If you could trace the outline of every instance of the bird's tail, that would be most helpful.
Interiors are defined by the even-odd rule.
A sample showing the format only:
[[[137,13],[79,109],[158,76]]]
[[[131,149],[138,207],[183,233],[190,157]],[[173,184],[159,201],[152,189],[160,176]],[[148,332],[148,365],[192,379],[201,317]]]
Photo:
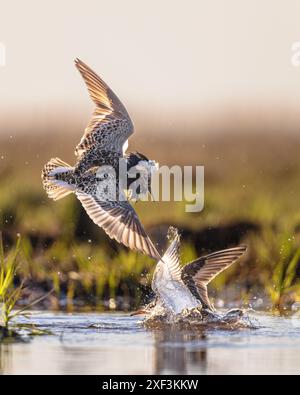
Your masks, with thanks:
[[[58,200],[66,196],[71,193],[75,190],[74,173],[74,168],[69,165],[58,158],[52,158],[44,167],[41,175],[43,186],[49,197],[54,200]]]

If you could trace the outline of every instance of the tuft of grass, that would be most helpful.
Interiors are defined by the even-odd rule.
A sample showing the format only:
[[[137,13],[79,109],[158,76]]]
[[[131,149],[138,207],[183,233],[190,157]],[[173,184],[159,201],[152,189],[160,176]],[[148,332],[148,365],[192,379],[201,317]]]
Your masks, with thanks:
[[[300,296],[300,282],[297,276],[297,269],[300,258],[300,247],[296,247],[292,236],[286,235],[281,244],[279,254],[280,256],[275,268],[272,278],[271,284],[267,284],[267,289],[273,305],[273,308],[280,310],[285,306],[287,301],[290,299],[294,301],[296,295]],[[294,295],[291,299],[292,293]]]
[[[44,333],[44,331],[40,330],[29,324],[12,325],[12,320],[19,316],[27,316],[25,311],[45,298],[53,291],[51,291],[22,308],[18,310],[15,310],[16,305],[22,296],[23,288],[23,281],[15,288],[14,281],[20,266],[18,259],[21,249],[21,237],[18,236],[15,247],[11,249],[9,253],[5,257],[2,235],[0,231],[0,321],[1,339],[18,336],[18,329],[30,328],[29,335],[35,335]]]
[[[10,334],[9,325],[11,321],[17,314],[12,312],[13,309],[20,298],[22,291],[22,284],[16,288],[14,286],[14,279],[16,275],[18,268],[18,260],[17,260],[20,250],[20,245],[21,239],[18,237],[16,245],[14,249],[5,258],[2,236],[0,232],[0,299],[1,319],[1,323],[2,331],[4,336],[9,336]]]

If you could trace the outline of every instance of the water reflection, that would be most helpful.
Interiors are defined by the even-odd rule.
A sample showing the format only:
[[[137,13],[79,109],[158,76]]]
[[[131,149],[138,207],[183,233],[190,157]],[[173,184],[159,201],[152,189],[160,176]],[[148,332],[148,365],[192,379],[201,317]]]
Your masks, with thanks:
[[[29,341],[0,344],[0,374],[148,374],[296,374],[300,374],[300,336],[299,325],[292,319],[263,314],[252,316],[259,321],[260,329],[254,330],[228,331],[220,330],[192,331],[170,328],[163,330],[147,330],[141,326],[138,320],[123,314],[103,314],[99,315],[83,314],[47,314],[39,313],[32,318],[36,325],[51,331],[52,335],[34,337]],[[92,322],[97,322],[97,329],[89,327]]]
[[[12,361],[12,354],[11,345],[9,344],[1,344],[0,342],[0,374],[3,374],[11,369]]]
[[[174,329],[154,332],[154,345],[155,349],[154,360],[154,374],[186,374],[190,373],[199,374],[205,374],[207,366],[207,351],[203,344],[206,338],[205,332],[201,331],[197,332],[187,332]]]

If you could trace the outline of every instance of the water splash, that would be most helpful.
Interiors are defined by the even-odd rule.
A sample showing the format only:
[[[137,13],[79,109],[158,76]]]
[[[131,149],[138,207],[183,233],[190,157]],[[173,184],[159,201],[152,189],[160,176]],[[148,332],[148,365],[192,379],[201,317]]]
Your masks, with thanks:
[[[226,329],[230,330],[243,329],[257,329],[259,326],[257,322],[254,323],[245,310],[239,309],[233,309],[226,311],[219,311],[217,312],[199,308],[187,309],[183,310],[180,314],[171,314],[164,309],[160,308],[161,309],[155,309],[147,316],[143,322],[144,326],[152,329],[171,326],[177,326],[185,329],[192,328],[215,329]]]

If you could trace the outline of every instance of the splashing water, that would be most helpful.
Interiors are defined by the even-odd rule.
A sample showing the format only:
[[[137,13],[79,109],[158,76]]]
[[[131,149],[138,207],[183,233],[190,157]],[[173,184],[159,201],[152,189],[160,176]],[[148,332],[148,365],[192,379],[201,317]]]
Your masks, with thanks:
[[[300,315],[298,309],[288,316],[281,316],[262,311],[258,312],[248,308],[236,324],[222,324],[218,319],[216,324],[210,318],[202,319],[203,311],[197,325],[182,327],[168,324],[159,328],[159,324],[151,330],[145,327],[145,322],[139,315],[134,317],[124,313],[74,313],[32,312],[29,322],[39,329],[50,331],[52,335],[36,336],[29,341],[0,345],[0,374],[156,374],[300,374]],[[233,314],[219,309],[215,314],[228,317]],[[28,318],[18,317],[18,323],[28,323]]]
[[[146,328],[157,328],[169,326],[177,326],[180,328],[205,328],[209,329],[212,328],[217,329],[217,328],[230,330],[235,329],[241,329],[245,328],[250,329],[255,329],[258,327],[258,323],[254,323],[250,318],[246,311],[247,310],[233,309],[226,311],[219,311],[217,312],[199,308],[187,309],[183,310],[180,314],[171,314],[161,307],[153,309],[149,316],[145,319],[143,323]]]

